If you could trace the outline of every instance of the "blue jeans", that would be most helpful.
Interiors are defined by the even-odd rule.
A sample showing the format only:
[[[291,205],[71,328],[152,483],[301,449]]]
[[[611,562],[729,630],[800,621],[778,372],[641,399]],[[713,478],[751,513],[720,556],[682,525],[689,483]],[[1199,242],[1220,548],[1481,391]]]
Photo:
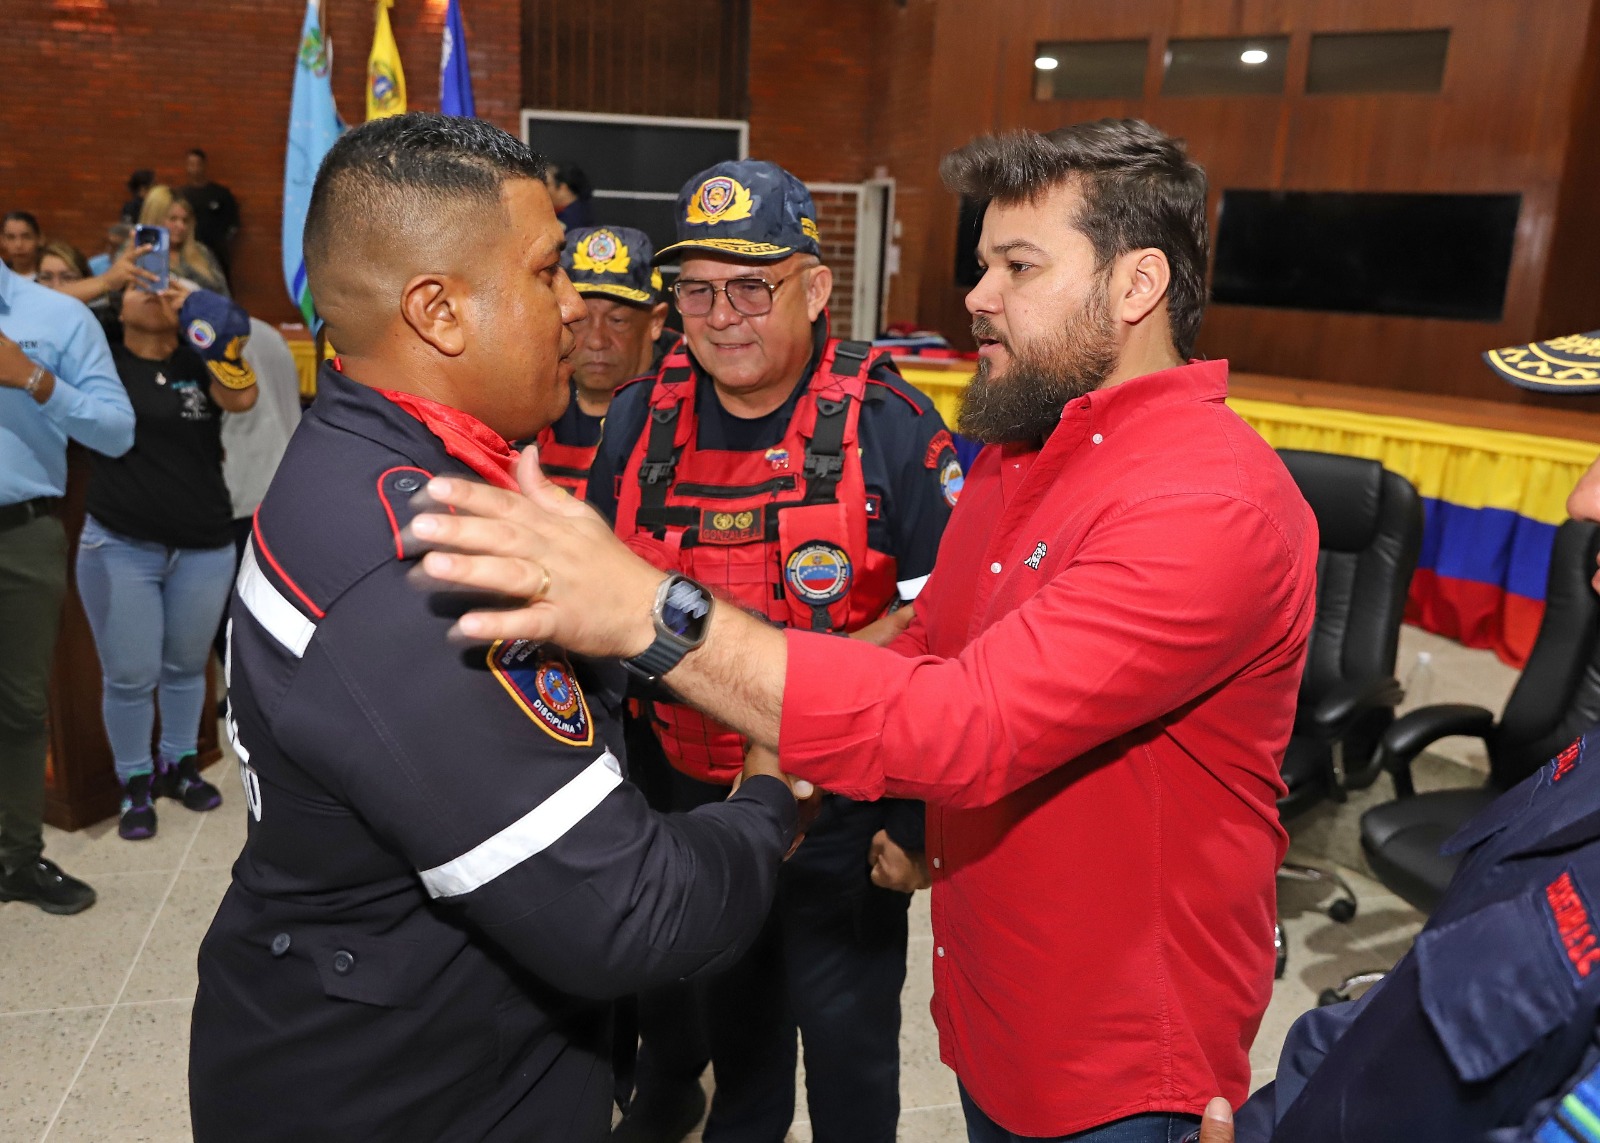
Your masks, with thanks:
[[[1048,1137],[1021,1136],[1006,1130],[995,1123],[975,1104],[962,1085],[960,1096],[967,1125],[969,1143],[1179,1143],[1200,1125],[1198,1116],[1175,1113],[1157,1113],[1132,1116],[1069,1135]]]
[[[231,588],[235,565],[232,544],[212,549],[172,548],[115,534],[91,517],[84,524],[76,560],[77,588],[92,631],[103,672],[103,718],[120,782],[153,769],[151,746],[158,697],[161,717],[160,755],[172,761],[195,751],[205,695],[205,672],[212,641]]]

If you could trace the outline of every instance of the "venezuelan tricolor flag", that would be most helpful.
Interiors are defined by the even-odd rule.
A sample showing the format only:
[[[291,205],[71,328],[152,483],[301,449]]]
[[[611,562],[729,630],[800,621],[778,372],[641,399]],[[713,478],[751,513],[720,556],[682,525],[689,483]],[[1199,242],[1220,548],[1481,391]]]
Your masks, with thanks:
[[[1543,615],[1545,588],[1556,527],[1566,518],[1565,499],[1600,449],[1592,443],[1395,417],[1233,398],[1228,403],[1275,447],[1306,449],[1372,458],[1411,481],[1424,499],[1425,521],[1422,549],[1407,608],[1406,620],[1472,647],[1492,649],[1504,662],[1519,667],[1526,661]]]

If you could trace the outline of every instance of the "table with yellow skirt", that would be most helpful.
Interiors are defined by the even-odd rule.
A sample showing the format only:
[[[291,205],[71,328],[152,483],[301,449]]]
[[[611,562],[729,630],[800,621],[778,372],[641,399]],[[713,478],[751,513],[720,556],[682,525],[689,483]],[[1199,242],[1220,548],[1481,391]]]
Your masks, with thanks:
[[[1304,449],[1373,459],[1414,483],[1424,500],[1425,524],[1422,551],[1407,606],[1407,620],[1469,646],[1490,649],[1513,667],[1525,662],[1543,615],[1546,582],[1556,526],[1566,518],[1565,499],[1583,472],[1600,454],[1600,436],[1594,418],[1525,410],[1517,406],[1395,393],[1378,394],[1349,387],[1240,375],[1230,385],[1229,405],[1275,448]],[[902,359],[899,364],[906,379],[929,395],[952,426],[972,365]],[[1487,427],[1494,423],[1532,425],[1572,436]],[[1415,409],[1423,415],[1399,415],[1387,409]]]

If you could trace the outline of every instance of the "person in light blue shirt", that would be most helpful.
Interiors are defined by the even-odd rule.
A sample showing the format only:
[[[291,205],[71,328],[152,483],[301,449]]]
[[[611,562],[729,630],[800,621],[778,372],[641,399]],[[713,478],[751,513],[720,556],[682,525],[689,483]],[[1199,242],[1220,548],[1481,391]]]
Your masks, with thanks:
[[[0,633],[0,821],[0,901],[25,901],[54,914],[77,913],[94,903],[95,891],[42,856],[48,677],[67,577],[67,543],[56,509],[66,490],[68,440],[113,457],[127,452],[134,440],[134,415],[99,323],[83,303],[27,280],[0,264]]]

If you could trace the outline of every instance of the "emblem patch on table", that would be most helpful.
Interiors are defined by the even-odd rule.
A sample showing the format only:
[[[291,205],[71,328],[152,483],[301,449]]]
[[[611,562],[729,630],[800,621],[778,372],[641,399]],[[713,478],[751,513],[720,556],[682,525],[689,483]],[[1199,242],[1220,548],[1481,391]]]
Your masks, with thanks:
[[[592,232],[579,243],[573,254],[574,269],[597,274],[627,274],[631,264],[631,258],[627,247],[616,234],[607,229],[600,229]]]
[[[953,508],[957,503],[964,485],[964,475],[957,459],[952,455],[942,468],[939,476],[942,493],[948,504]]]
[[[750,218],[752,210],[752,196],[750,191],[735,180],[726,176],[718,176],[707,180],[699,187],[687,205],[685,219],[688,224],[709,224],[730,222]]]
[[[511,697],[536,725],[559,741],[573,746],[587,746],[593,743],[593,728],[585,698],[564,653],[547,645],[518,640],[510,643],[497,642],[488,649],[488,664],[492,672]]]
[[[724,546],[758,542],[765,537],[765,507],[755,510],[727,511],[707,509],[703,511],[698,532],[699,543]]]
[[[799,546],[789,555],[785,563],[785,579],[790,589],[800,600],[815,606],[828,606],[844,598],[849,592],[852,579],[852,566],[848,555],[840,548],[825,541],[810,541]]]

